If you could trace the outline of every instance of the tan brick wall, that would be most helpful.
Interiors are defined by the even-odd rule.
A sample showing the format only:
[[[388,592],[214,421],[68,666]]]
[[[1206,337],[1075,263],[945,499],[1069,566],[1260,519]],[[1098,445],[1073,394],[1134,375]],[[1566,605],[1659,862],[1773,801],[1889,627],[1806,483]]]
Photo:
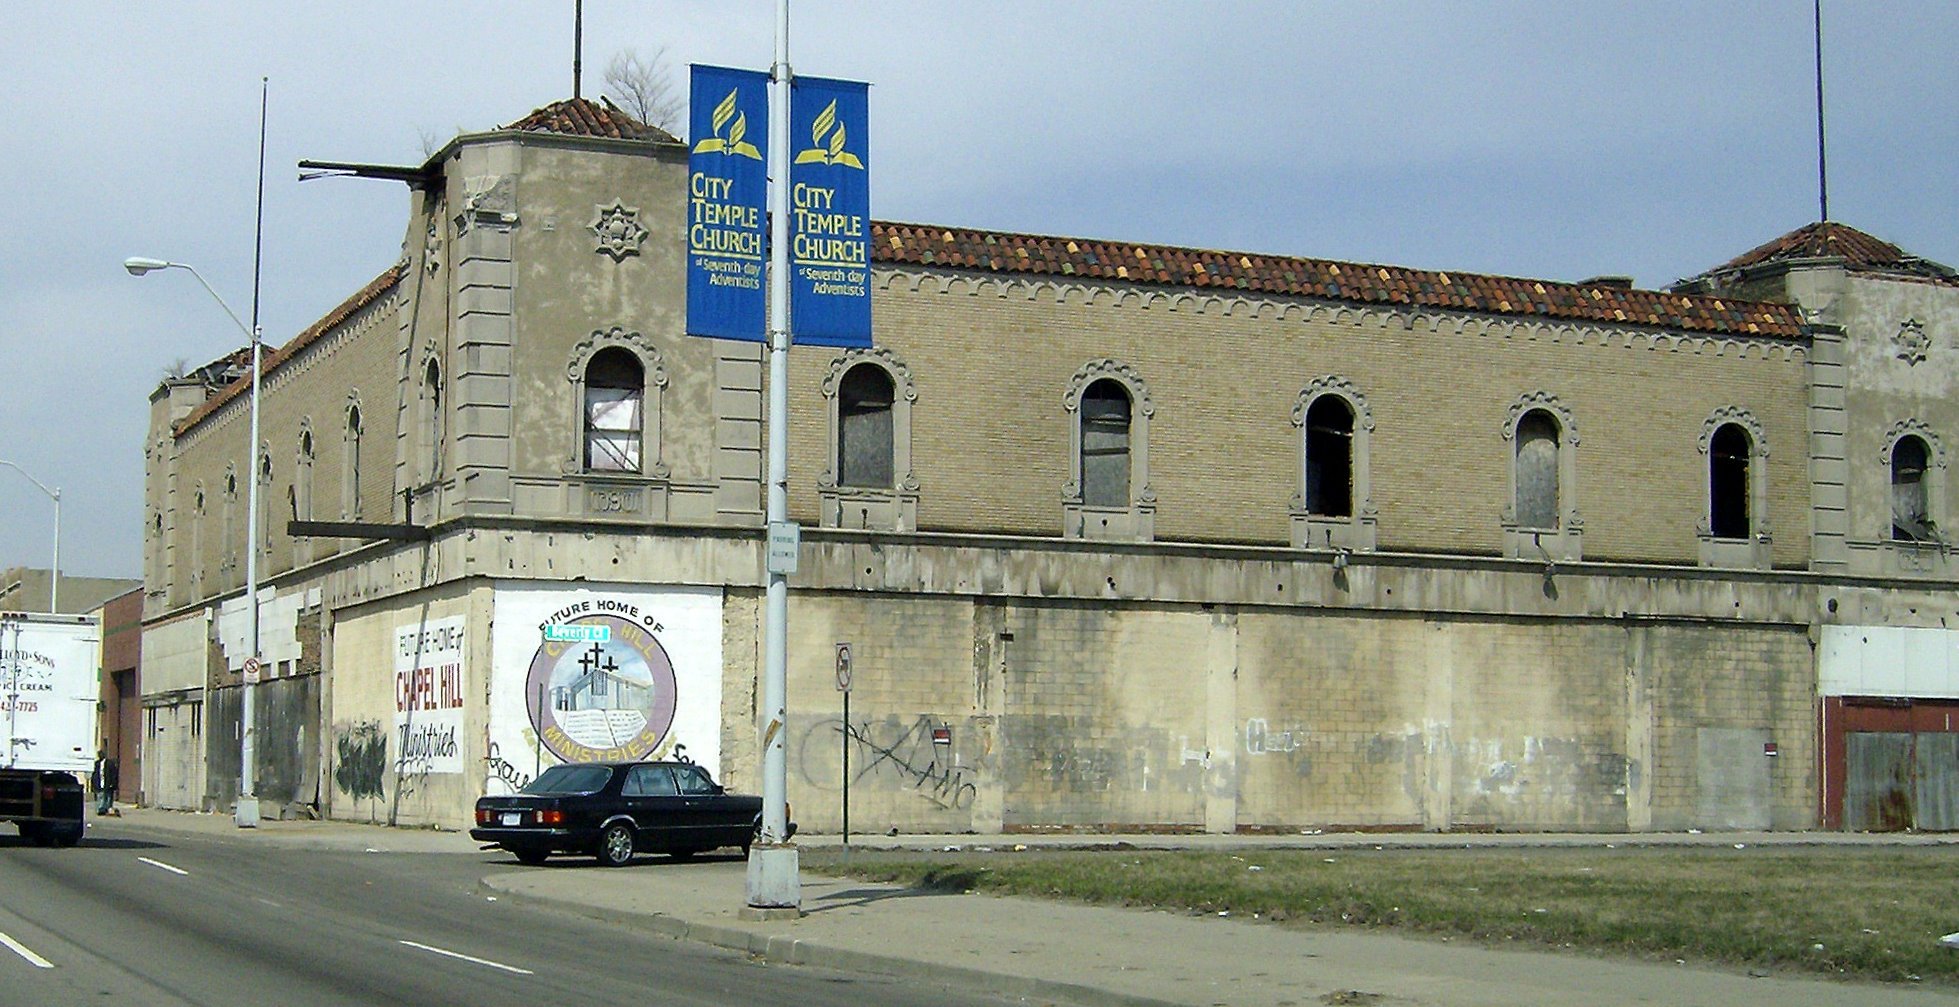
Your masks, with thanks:
[[[1640,332],[1492,326],[1458,316],[1435,322],[1325,309],[1172,306],[1168,298],[1053,289],[959,281],[942,294],[939,279],[902,276],[876,289],[876,340],[910,365],[918,390],[913,433],[921,529],[1059,535],[1062,487],[1068,480],[1068,425],[1060,400],[1074,372],[1096,358],[1111,357],[1135,367],[1153,392],[1149,450],[1158,539],[1282,543],[1288,539],[1287,503],[1299,488],[1299,436],[1289,414],[1305,384],[1322,375],[1342,374],[1359,384],[1374,415],[1372,479],[1384,550],[1499,553],[1512,443],[1501,437],[1507,411],[1525,392],[1548,391],[1570,408],[1579,434],[1577,491],[1589,558],[1696,563],[1695,527],[1706,508],[1706,459],[1696,448],[1703,424],[1717,408],[1739,404],[1762,421],[1769,444],[1769,514],[1778,566],[1807,562],[1803,355],[1785,348],[1696,340],[1654,342]],[[816,521],[815,481],[827,463],[829,432],[819,385],[836,352],[808,347],[792,356],[792,510],[800,521]]]
[[[358,393],[362,411],[360,490],[364,520],[389,521],[393,488],[396,409],[396,298],[389,294],[268,376],[261,388],[261,442],[269,446],[273,480],[266,493],[270,522],[261,532],[270,552],[259,568],[262,579],[293,568],[296,561],[327,556],[351,542],[315,539],[311,552],[295,556],[294,541],[285,529],[292,513],[287,493],[295,484],[302,421],[310,419],[315,445],[311,476],[314,520],[341,519],[346,413],[350,392]],[[248,396],[241,395],[176,440],[176,491],[173,501],[173,583],[188,584],[194,568],[202,571],[203,596],[208,597],[242,585],[248,497],[245,471],[250,420]],[[231,543],[224,536],[224,478],[232,465],[240,474]],[[193,512],[196,490],[201,486],[206,496],[200,530]],[[236,567],[223,577],[219,569],[227,557],[235,557]],[[174,605],[196,599],[172,593]]]

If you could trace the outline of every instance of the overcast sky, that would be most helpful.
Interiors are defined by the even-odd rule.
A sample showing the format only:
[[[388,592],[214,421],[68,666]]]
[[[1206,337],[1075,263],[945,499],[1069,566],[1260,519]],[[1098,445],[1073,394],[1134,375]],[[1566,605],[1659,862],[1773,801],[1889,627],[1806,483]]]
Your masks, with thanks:
[[[800,72],[870,81],[873,214],[890,219],[1574,280],[1614,272],[1654,287],[1698,272],[1817,217],[1811,0],[1562,2],[902,2],[795,0],[791,61]],[[345,178],[296,183],[299,158],[417,164],[427,139],[504,124],[571,92],[572,0],[148,4],[20,1],[0,12],[0,75],[12,122],[0,149],[0,456],[63,491],[63,568],[82,575],[139,577],[146,398],[172,361],[207,362],[243,339],[191,277],[174,271],[135,280],[119,264],[133,254],[191,262],[241,314],[250,314],[259,77],[272,79],[261,310],[268,342],[282,343],[398,258],[407,204],[403,185]],[[1949,265],[1959,261],[1959,4],[1953,0],[1825,0],[1824,24],[1832,217]],[[603,92],[599,71],[615,51],[667,49],[668,60],[765,68],[773,54],[772,0],[586,0],[586,94]],[[0,467],[0,566],[49,563],[53,508],[31,483]]]

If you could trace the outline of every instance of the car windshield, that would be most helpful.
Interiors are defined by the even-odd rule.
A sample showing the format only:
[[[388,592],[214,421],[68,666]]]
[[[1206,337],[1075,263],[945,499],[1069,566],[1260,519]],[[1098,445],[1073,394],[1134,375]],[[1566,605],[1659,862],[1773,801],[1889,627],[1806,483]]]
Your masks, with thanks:
[[[545,770],[538,778],[522,788],[521,793],[535,795],[586,794],[602,789],[608,781],[612,771],[610,767],[594,765],[558,765]]]

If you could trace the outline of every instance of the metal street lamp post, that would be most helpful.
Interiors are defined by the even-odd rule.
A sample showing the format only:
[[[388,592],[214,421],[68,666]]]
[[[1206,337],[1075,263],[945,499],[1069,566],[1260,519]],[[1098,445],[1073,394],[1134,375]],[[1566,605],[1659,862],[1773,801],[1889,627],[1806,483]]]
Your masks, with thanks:
[[[194,267],[187,264],[132,256],[123,264],[131,275],[141,276],[153,271],[173,268],[186,270],[197,280],[249,338],[251,347],[249,459],[247,468],[248,492],[246,591],[249,613],[249,660],[256,665],[260,656],[260,620],[258,590],[258,554],[261,332],[257,326],[248,326]],[[241,717],[241,778],[234,823],[241,828],[254,828],[258,823],[258,802],[255,791],[255,734],[254,693],[257,675],[247,674],[244,681]]]
[[[49,597],[49,613],[58,613],[58,588],[60,573],[60,510],[61,492],[58,487],[50,488],[13,462],[0,460],[0,466],[11,468],[27,479],[54,501],[53,569],[51,575]]]

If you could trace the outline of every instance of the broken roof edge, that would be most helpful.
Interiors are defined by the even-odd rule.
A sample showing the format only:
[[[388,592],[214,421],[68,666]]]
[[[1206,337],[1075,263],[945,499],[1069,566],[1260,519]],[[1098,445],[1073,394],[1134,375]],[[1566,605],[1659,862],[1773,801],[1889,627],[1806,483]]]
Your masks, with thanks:
[[[877,263],[1191,288],[1215,292],[1278,294],[1395,310],[1437,310],[1665,329],[1787,342],[1807,340],[1803,318],[1792,305],[1702,294],[1459,271],[1426,269],[1319,258],[987,230],[897,221],[872,221],[872,260]]]
[[[397,285],[406,273],[406,261],[395,263],[283,345],[261,351],[259,372],[262,380],[268,378],[281,366],[364,309],[381,300],[383,296]],[[247,357],[240,369],[244,372],[172,425],[173,436],[181,437],[245,392],[251,383],[249,346],[242,351]]]

